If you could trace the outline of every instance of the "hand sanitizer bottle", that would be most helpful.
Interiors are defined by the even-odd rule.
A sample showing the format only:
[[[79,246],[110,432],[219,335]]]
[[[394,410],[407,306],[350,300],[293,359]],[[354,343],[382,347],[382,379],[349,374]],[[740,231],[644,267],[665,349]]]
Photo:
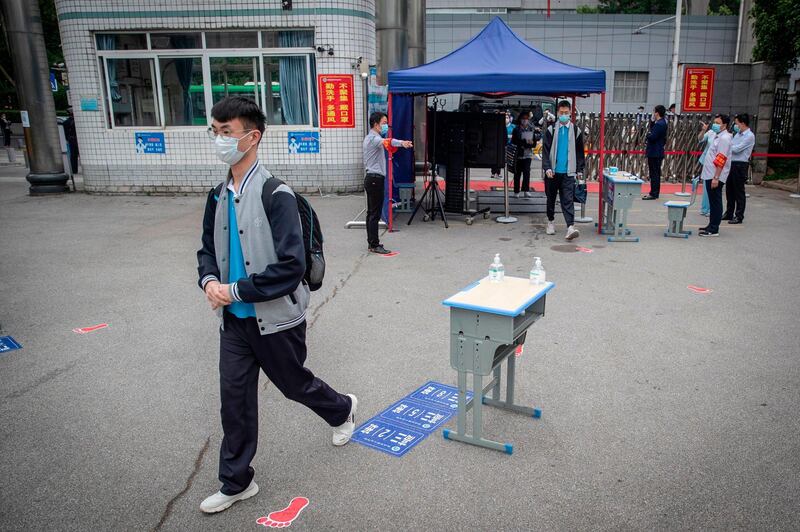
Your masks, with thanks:
[[[504,275],[504,267],[500,260],[499,254],[496,254],[493,263],[490,265],[489,276],[490,281],[498,283],[503,281]]]
[[[545,283],[546,276],[544,268],[542,266],[541,257],[534,257],[534,265],[530,273],[530,280],[531,284],[537,285],[541,285]]]

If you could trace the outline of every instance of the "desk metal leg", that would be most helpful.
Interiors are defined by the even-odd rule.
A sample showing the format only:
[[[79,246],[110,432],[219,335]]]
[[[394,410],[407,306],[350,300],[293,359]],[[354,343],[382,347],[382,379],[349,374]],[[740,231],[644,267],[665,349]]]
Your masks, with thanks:
[[[457,430],[460,435],[466,434],[466,416],[467,408],[466,395],[467,391],[466,386],[466,372],[460,371],[458,373],[458,395]]]
[[[515,359],[512,351],[510,356],[506,358],[508,365],[507,372],[506,401],[498,400],[501,376],[501,363],[494,368],[492,381],[484,388],[482,375],[473,374],[473,400],[466,401],[467,372],[458,371],[458,399],[457,430],[455,434],[447,428],[442,431],[444,438],[504,452],[508,454],[513,454],[513,445],[509,443],[502,443],[482,438],[482,408],[484,404],[538,418],[542,415],[539,408],[530,408],[514,404]],[[466,434],[466,415],[469,408],[473,409],[473,419],[472,434]],[[483,395],[491,390],[493,396],[492,400]]]

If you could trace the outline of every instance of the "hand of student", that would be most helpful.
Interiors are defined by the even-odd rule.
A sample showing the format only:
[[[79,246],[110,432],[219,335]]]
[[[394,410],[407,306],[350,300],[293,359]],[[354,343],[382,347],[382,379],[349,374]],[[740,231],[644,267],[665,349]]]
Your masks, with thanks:
[[[549,170],[546,170],[545,174],[547,178],[552,178],[554,177],[554,173],[552,169],[547,169]]]
[[[218,297],[218,288],[221,284],[216,280],[207,282],[204,289],[208,301],[212,309],[215,310],[224,304],[222,302]]]
[[[402,147],[405,148],[412,148],[413,146],[413,142],[411,141],[402,141]]]
[[[230,305],[233,301],[230,290],[231,284],[219,284],[217,287],[217,298],[220,303],[221,301],[221,306]]]

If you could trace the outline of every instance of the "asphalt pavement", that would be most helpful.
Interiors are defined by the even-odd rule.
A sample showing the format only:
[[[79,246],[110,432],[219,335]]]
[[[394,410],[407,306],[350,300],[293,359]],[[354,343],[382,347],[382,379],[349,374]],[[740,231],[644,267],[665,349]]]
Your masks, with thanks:
[[[327,424],[262,380],[259,451],[253,465],[262,492],[218,515],[206,516],[197,509],[201,500],[218,489],[217,462],[220,439],[217,322],[197,286],[196,261],[204,197],[96,196],[78,193],[47,197],[28,197],[23,168],[0,169],[0,335],[12,335],[24,348],[0,356],[0,530],[259,530],[256,520],[302,496],[311,502],[291,527],[302,530],[690,530],[709,529],[796,530],[800,493],[800,204],[781,191],[751,187],[744,225],[722,225],[720,238],[664,239],[667,214],[661,202],[637,202],[628,220],[640,243],[610,243],[583,224],[577,244],[592,251],[580,252],[564,241],[563,219],[557,214],[557,235],[546,236],[542,216],[522,216],[516,225],[477,219],[472,227],[453,215],[449,226],[399,216],[398,232],[383,235],[383,244],[400,253],[390,259],[367,254],[364,230],[343,227],[363,207],[363,196],[309,196],[322,222],[328,268],[323,288],[313,294],[308,320],[309,368],[339,391],[359,396],[359,422],[371,417],[429,380],[455,385],[456,374],[449,364],[449,314],[440,301],[485,275],[495,253],[500,253],[508,275],[525,276],[538,255],[555,287],[547,297],[547,314],[531,328],[518,367],[518,401],[543,409],[541,420],[487,408],[485,435],[515,444],[512,456],[443,439],[439,430],[399,459],[353,443],[334,449]],[[705,222],[694,205],[687,219],[694,231]],[[109,326],[85,335],[72,329],[104,323]],[[597,195],[590,195],[588,215],[596,217]],[[691,292],[688,284],[713,289],[707,295]]]

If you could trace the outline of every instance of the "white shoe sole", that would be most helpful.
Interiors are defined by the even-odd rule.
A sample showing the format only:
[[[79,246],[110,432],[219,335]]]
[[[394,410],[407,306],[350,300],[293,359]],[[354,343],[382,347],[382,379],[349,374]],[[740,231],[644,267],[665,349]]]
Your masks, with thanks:
[[[201,511],[208,514],[218,513],[227,509],[237,502],[246,500],[258,494],[259,488],[257,484],[253,482],[250,487],[240,494],[240,496],[232,499],[218,506],[209,509],[205,509],[201,506]]]
[[[345,440],[340,442],[332,440],[332,444],[337,447],[343,446],[347,444],[351,439],[353,433],[355,429],[355,416],[357,412],[358,401],[355,395],[349,394],[345,394],[352,399],[351,413],[349,414],[353,416],[354,423],[353,431]]]
[[[576,232],[571,233],[565,237],[565,240],[570,241],[571,241],[579,237],[579,233],[578,231],[574,231]]]

